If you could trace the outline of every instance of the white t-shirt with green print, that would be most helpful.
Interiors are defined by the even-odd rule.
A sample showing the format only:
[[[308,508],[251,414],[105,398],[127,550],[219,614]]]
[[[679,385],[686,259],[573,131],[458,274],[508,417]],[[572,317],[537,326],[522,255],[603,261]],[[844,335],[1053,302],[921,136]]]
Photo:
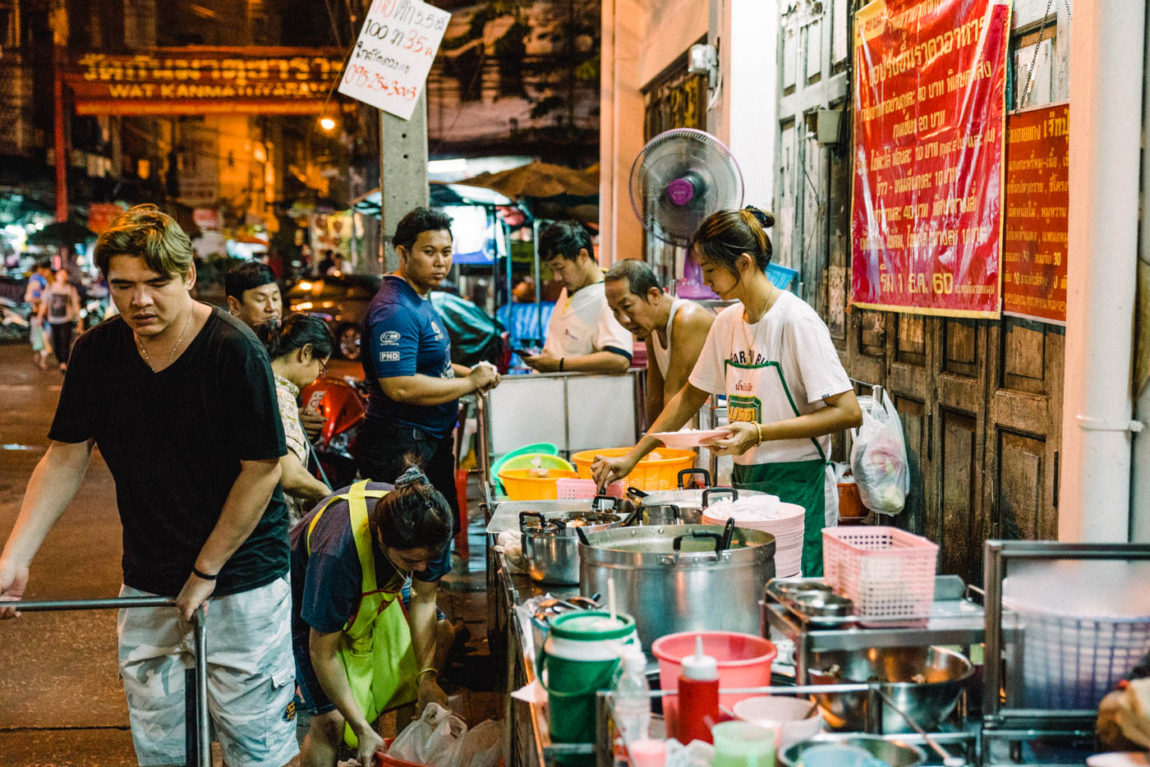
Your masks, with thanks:
[[[692,385],[707,392],[727,395],[729,412],[733,420],[758,420],[761,424],[778,421],[809,413],[826,406],[822,399],[850,390],[851,385],[833,344],[827,327],[811,306],[792,293],[783,292],[764,316],[754,325],[744,322],[741,302],[728,307],[718,314],[689,380]],[[821,456],[811,439],[770,441],[734,459],[739,464],[810,460]],[[831,438],[826,435],[817,439],[825,455],[829,455]],[[779,382],[779,372],[785,381],[785,389]]]

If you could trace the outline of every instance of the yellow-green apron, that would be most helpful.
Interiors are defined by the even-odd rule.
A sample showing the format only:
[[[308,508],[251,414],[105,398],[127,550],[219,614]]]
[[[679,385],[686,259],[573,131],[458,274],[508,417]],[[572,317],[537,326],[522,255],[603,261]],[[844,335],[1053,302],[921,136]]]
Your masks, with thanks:
[[[384,712],[415,701],[417,697],[417,667],[410,630],[399,591],[385,591],[378,587],[374,551],[368,522],[367,499],[382,498],[388,491],[366,489],[367,479],[351,485],[346,495],[336,496],[314,516],[308,530],[307,544],[309,556],[311,534],[322,515],[338,500],[346,500],[354,539],[362,571],[362,595],[355,614],[344,627],[337,650],[355,700],[369,722],[373,722]],[[351,748],[357,747],[357,739],[349,725],[345,725],[344,741]]]
[[[825,525],[827,459],[818,441],[811,438],[817,457],[804,460],[743,465],[735,462],[731,482],[735,488],[761,491],[776,495],[784,502],[797,504],[805,508],[802,556],[802,574],[809,577],[823,575],[821,532]],[[780,364],[776,361],[759,361],[755,365],[727,360],[725,364],[725,385],[728,402],[728,420],[758,423],[769,423],[801,415],[787,386]]]

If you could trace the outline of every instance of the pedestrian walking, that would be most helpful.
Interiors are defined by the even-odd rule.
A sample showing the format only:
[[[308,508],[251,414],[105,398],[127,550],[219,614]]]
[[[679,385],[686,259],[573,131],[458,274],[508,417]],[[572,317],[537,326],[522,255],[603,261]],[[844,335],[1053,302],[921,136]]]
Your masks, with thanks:
[[[46,334],[44,324],[40,317],[40,309],[43,293],[47,289],[52,277],[50,262],[45,259],[38,262],[29,278],[24,297],[24,301],[30,305],[31,311],[29,322],[30,328],[30,342],[33,352],[33,360],[42,370],[47,368],[47,356],[52,350],[49,338]]]
[[[204,614],[208,636],[208,706],[226,764],[279,767],[297,754],[293,703],[294,673],[291,652],[287,513],[279,483],[279,458],[286,452],[268,356],[252,333],[230,315],[191,298],[196,275],[190,240],[174,220],[151,205],[140,205],[119,215],[97,241],[94,260],[107,278],[118,315],[81,336],[72,355],[49,436],[51,442],[30,479],[15,526],[0,556],[0,599],[19,599],[27,588],[30,565],[43,539],[82,485],[93,447],[97,445],[115,480],[123,535],[123,597],[159,595],[174,598],[178,607],[121,609],[118,618],[119,663],[137,758],[142,765],[185,764],[185,669],[191,666],[191,617],[206,602],[212,602]],[[0,604],[0,618],[15,617],[15,611]]]
[[[67,270],[59,269],[54,273],[52,281],[43,292],[38,317],[42,322],[46,322],[51,332],[52,346],[61,372],[65,371],[68,365],[75,328],[80,312],[80,301],[78,291],[68,280]]]

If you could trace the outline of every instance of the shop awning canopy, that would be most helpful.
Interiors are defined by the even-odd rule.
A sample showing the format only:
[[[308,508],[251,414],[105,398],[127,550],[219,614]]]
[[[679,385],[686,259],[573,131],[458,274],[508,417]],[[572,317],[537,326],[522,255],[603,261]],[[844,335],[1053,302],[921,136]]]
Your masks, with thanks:
[[[467,206],[480,206],[491,207],[512,205],[514,201],[495,190],[458,184],[438,182],[431,182],[429,186],[430,196],[430,204],[434,207]],[[378,216],[380,212],[380,190],[377,188],[353,201],[351,207],[359,213]]]

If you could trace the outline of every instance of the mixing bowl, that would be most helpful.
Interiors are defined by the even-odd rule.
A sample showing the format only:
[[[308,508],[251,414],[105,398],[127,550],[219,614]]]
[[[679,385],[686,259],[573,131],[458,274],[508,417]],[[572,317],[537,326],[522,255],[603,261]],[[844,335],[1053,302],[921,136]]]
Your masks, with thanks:
[[[969,660],[960,654],[940,647],[903,647],[899,648],[871,648],[858,651],[832,651],[812,653],[808,671],[812,683],[820,684],[880,682],[882,691],[903,711],[909,715],[924,729],[932,730],[953,711],[964,688],[974,669]],[[866,729],[868,693],[815,695],[827,723],[834,730],[862,731]],[[883,705],[881,722],[883,733],[905,733],[913,730],[901,715],[887,705]]]

